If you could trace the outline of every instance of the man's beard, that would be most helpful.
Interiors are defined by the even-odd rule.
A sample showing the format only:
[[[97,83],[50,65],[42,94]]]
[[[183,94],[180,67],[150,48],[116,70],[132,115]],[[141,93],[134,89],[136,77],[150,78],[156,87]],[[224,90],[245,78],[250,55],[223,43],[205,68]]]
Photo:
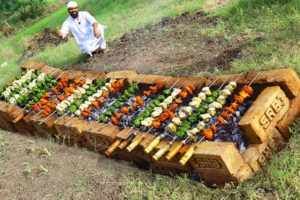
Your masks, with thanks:
[[[78,12],[69,12],[70,16],[75,19],[78,17]]]

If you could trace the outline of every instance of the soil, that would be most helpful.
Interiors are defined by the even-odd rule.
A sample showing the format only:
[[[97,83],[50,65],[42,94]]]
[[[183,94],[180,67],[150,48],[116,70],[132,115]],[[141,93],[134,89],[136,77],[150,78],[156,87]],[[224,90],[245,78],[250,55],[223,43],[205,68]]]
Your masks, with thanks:
[[[119,39],[108,43],[109,52],[96,54],[89,59],[70,68],[85,70],[96,70],[105,71],[122,70],[126,69],[130,70],[134,70],[140,73],[162,74],[166,74],[174,76],[194,76],[200,73],[207,72],[211,72],[217,69],[227,69],[231,67],[231,62],[238,58],[243,58],[249,55],[247,48],[248,36],[232,35],[229,39],[220,33],[211,37],[201,34],[201,29],[204,29],[216,26],[221,19],[217,17],[211,17],[203,12],[199,12],[195,14],[190,14],[186,13],[173,19],[169,18],[163,19],[158,23],[125,35]],[[230,35],[230,30],[227,30],[225,34]]]
[[[25,42],[27,43],[26,49],[23,54],[21,59],[24,60],[25,60],[30,57],[31,57],[38,52],[40,52],[47,48],[52,46],[56,46],[62,43],[64,43],[68,41],[68,37],[67,37],[64,39],[59,38],[56,33],[55,30],[47,28],[43,30],[43,31],[36,34],[29,38],[29,40]]]
[[[0,199],[20,199],[24,200],[47,199],[79,199],[99,199],[103,200],[108,199],[122,199],[123,175],[133,173],[143,177],[143,171],[131,166],[128,162],[117,161],[105,158],[105,157],[96,153],[74,147],[68,147],[50,142],[44,139],[38,139],[4,131],[0,129]],[[51,154],[49,157],[42,153],[43,148],[47,148]],[[48,172],[42,171],[42,167],[48,169]]]

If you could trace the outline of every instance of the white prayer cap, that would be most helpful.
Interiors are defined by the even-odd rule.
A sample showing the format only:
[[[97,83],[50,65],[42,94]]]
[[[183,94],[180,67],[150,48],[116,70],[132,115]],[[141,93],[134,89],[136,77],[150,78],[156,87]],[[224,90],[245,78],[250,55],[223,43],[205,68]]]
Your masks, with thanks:
[[[76,7],[78,7],[78,5],[75,1],[71,1],[67,4],[67,8]]]

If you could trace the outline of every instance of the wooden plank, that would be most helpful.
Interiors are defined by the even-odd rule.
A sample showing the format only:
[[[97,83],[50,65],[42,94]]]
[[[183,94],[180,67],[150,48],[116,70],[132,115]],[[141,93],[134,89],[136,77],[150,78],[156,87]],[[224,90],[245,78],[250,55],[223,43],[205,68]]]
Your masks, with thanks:
[[[257,98],[252,105],[244,115],[238,124],[247,140],[251,143],[261,143],[265,141],[273,129],[276,125],[283,117],[287,112],[289,108],[289,101],[284,92],[280,88],[279,86],[272,86],[274,87],[269,87],[264,90]]]
[[[122,71],[117,71],[109,72],[107,75],[108,78],[119,79],[127,79],[129,83],[132,83],[135,79],[136,81],[137,73],[137,72],[129,70],[126,70]]]
[[[260,170],[261,168],[267,164],[267,161],[271,159],[272,154],[282,149],[285,145],[285,141],[281,134],[280,133],[276,128],[273,128],[273,129],[267,140],[264,143],[260,144],[252,144],[243,152],[242,156],[245,162],[246,163],[250,166],[253,171],[256,172]]]
[[[105,78],[106,77],[106,73],[105,73],[98,71],[81,71],[84,73],[89,77],[92,77],[96,79],[97,80],[101,78]]]
[[[61,77],[66,76],[70,79],[79,78],[81,78],[82,77],[86,74],[81,71],[75,70],[65,70],[63,76]]]
[[[21,64],[21,68],[26,69],[35,69],[39,70],[40,69],[44,66],[45,66],[45,63],[41,62],[31,61],[27,61]]]
[[[296,118],[300,118],[300,93],[297,97],[291,100],[290,101],[290,106],[288,111],[284,117],[278,123],[276,127],[282,134],[285,138],[285,139],[289,139],[291,137],[291,133],[289,130],[290,125],[293,123]]]
[[[138,74],[134,80],[134,82],[141,82],[145,84],[153,84],[158,81],[162,81],[165,82],[173,78],[174,77],[159,75],[141,74]]]
[[[46,65],[44,65],[41,69],[40,67],[40,71],[45,73],[48,74],[52,74],[56,79],[63,71],[60,69],[59,69]]]
[[[174,77],[157,75],[139,74],[138,75],[134,81],[135,82],[140,82],[146,84],[153,84],[157,81],[162,81],[165,83],[166,87],[170,87],[177,81],[176,87],[182,87],[186,85],[191,84],[195,86],[196,87],[201,87],[207,84],[208,79],[201,77],[190,77],[192,78],[184,77]]]

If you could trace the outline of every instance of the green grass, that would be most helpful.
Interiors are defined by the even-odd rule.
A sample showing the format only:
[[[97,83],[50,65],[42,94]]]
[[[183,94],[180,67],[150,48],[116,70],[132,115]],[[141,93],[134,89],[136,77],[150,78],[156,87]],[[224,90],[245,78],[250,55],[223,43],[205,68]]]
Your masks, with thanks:
[[[103,1],[102,4],[97,4],[93,1],[85,7],[86,9],[92,12],[99,22],[108,26],[108,28],[105,34],[108,41],[110,41],[120,37],[125,33],[127,33],[139,28],[145,27],[146,25],[153,24],[164,17],[173,17],[184,12],[190,12],[198,10],[202,7],[203,0],[196,0],[184,1],[174,0],[162,1],[156,0],[152,1],[142,0],[144,1],[136,0],[128,1],[125,0],[111,3],[111,1]],[[80,52],[75,41],[71,40],[70,42],[56,47],[50,48],[36,55],[33,59],[46,62],[58,66],[63,66],[75,64],[82,59]]]
[[[223,188],[214,189],[208,188],[201,183],[191,181],[185,178],[177,177],[173,179],[165,176],[155,175],[151,178],[142,178],[133,174],[124,175],[122,179],[123,191],[124,197],[130,199],[187,199],[185,200],[194,199],[300,199],[300,153],[299,149],[300,143],[300,119],[293,127],[293,136],[290,140],[285,149],[278,153],[273,155],[271,164],[265,167],[252,179],[237,186],[229,185]],[[145,174],[145,177],[150,176]]]
[[[157,23],[162,17],[174,17],[184,12],[191,12],[200,10],[205,0],[187,0],[183,1],[179,0],[165,0],[167,1],[154,0],[150,1],[146,0],[125,0],[115,1],[105,0],[101,1],[93,0],[77,0],[82,10],[87,10],[93,14],[99,22],[108,26],[109,27],[105,33],[108,41],[118,38],[124,34],[147,25]],[[20,56],[25,49],[27,38],[47,28],[54,28],[60,26],[67,17],[68,15],[65,7],[62,8],[33,25],[0,44],[0,64],[3,62],[8,60],[12,63],[21,63]],[[68,43],[60,45],[56,47],[49,48],[33,57],[32,59],[40,61],[56,66],[69,66],[78,62],[83,58],[74,39],[71,39]],[[0,73],[5,69],[0,69]]]
[[[223,19],[221,23],[215,28],[200,31],[209,35],[220,34],[228,36],[226,30],[233,30],[233,34],[246,35],[250,37],[249,46],[253,53],[249,58],[236,60],[233,64],[234,67],[229,71],[236,71],[234,72],[249,70],[263,70],[286,67],[294,67],[300,75],[300,51],[299,46],[300,36],[299,32],[300,28],[300,1],[296,0],[232,0],[230,4],[213,12],[213,15],[221,16]]]

